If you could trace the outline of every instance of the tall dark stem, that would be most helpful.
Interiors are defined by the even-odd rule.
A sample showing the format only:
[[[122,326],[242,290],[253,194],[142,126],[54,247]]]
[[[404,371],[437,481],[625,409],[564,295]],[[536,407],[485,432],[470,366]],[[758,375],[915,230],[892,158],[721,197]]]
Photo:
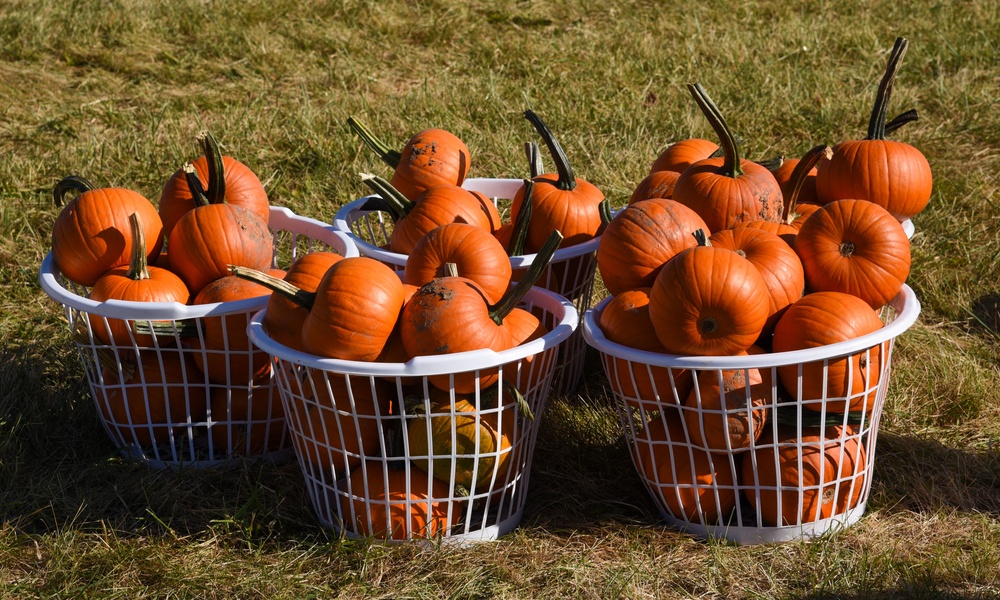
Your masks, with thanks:
[[[96,189],[93,183],[81,176],[75,175],[70,175],[60,180],[53,188],[53,197],[56,206],[62,206],[66,204],[65,199],[66,194],[72,191],[79,194]]]
[[[558,175],[557,187],[561,190],[573,190],[577,185],[573,170],[565,153],[552,132],[546,124],[539,116],[529,109],[524,112],[525,117],[534,127],[545,143],[555,163]]]
[[[281,279],[255,269],[229,264],[228,269],[235,276],[261,285],[287,298],[298,305],[311,310],[318,294],[303,290]]]
[[[781,223],[790,224],[795,215],[795,207],[801,190],[807,178],[809,171],[823,160],[829,160],[833,154],[832,149],[826,145],[817,145],[804,155],[795,166],[790,176],[790,180],[793,186],[789,196],[785,201]]]
[[[533,203],[533,181],[529,179],[523,181],[523,199],[517,217],[514,222],[508,252],[508,256],[518,256],[523,254],[524,250],[524,245],[527,238],[532,211]]]
[[[870,118],[868,129],[867,140],[885,140],[886,128],[886,115],[895,77],[908,46],[908,41],[902,37],[898,37],[890,54],[885,73],[879,85],[874,106]]]
[[[385,208],[392,218],[393,222],[397,222],[404,217],[412,210],[415,205],[413,201],[407,198],[400,192],[388,181],[377,175],[361,173],[362,182],[379,195]]]
[[[401,159],[401,153],[391,148],[377,137],[374,134],[369,128],[352,116],[347,119],[347,124],[362,140],[368,148],[378,155],[380,159],[392,168],[396,169]]]
[[[214,204],[223,203],[225,199],[226,188],[225,179],[225,170],[223,158],[217,142],[210,132],[202,131],[197,134],[196,138],[207,161],[208,182],[205,194],[209,203]]]
[[[709,121],[720,140],[720,144],[724,151],[724,162],[720,173],[730,177],[736,177],[743,174],[739,146],[727,123],[719,110],[700,83],[688,84],[688,88],[698,105]]]
[[[498,302],[489,308],[490,316],[496,324],[502,325],[504,320],[519,303],[543,273],[564,238],[560,231],[556,230],[551,233],[549,237],[535,256],[525,274],[514,287],[510,288]]]

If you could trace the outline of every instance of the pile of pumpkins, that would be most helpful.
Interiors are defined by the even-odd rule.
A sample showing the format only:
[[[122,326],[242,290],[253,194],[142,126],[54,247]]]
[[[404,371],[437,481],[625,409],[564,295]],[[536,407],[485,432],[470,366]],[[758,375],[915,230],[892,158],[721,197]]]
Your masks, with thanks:
[[[873,333],[883,326],[878,311],[899,293],[910,271],[910,243],[901,222],[916,215],[929,202],[932,181],[928,161],[915,147],[886,138],[886,105],[907,41],[898,39],[878,92],[866,139],[818,147],[774,170],[742,158],[740,146],[718,108],[698,83],[688,87],[720,139],[720,144],[693,138],[670,145],[653,163],[652,172],[636,189],[628,207],[619,212],[603,233],[598,251],[598,268],[611,297],[599,315],[599,326],[610,341],[642,351],[684,356],[729,356],[816,348]],[[852,425],[800,427],[767,424],[775,384],[783,401],[800,403],[806,414],[872,413],[882,359],[879,346],[827,364],[825,378],[822,362],[784,365],[773,369],[706,370],[699,374],[675,369],[646,368],[620,361],[627,372],[608,372],[617,393],[645,411],[660,411],[639,434],[637,466],[648,480],[659,484],[670,514],[707,525],[724,522],[736,505],[740,488],[767,526],[797,525],[842,513],[857,504],[864,482],[851,479],[865,471],[865,449]],[[756,457],[735,463],[752,448]],[[821,473],[828,489],[817,489]],[[773,486],[783,486],[781,503]],[[908,112],[897,123],[913,118]]]

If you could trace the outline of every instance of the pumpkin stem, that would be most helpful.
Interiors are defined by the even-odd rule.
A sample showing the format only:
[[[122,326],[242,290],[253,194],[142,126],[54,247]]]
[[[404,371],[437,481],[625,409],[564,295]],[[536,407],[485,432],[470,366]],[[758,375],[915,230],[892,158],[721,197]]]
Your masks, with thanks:
[[[96,186],[84,177],[76,175],[70,175],[60,180],[53,188],[53,197],[56,206],[62,206],[66,205],[65,196],[69,191],[75,191],[78,195],[88,191],[96,190]]]
[[[780,167],[783,163],[786,158],[782,155],[767,159],[760,160],[755,162],[773,172]]]
[[[712,246],[709,237],[704,229],[699,228],[695,231],[691,233],[699,246]]]
[[[797,215],[795,211],[798,197],[810,171],[821,161],[831,159],[833,155],[832,149],[826,145],[818,145],[808,151],[795,166],[790,176],[790,180],[793,186],[789,196],[785,201],[781,222],[790,225]]]
[[[720,144],[724,152],[724,162],[721,168],[721,174],[727,176],[735,178],[743,174],[739,149],[739,145],[734,135],[720,112],[699,82],[687,86],[703,113],[707,118],[720,139]]]
[[[518,407],[519,412],[525,415],[529,421],[534,421],[535,417],[523,394],[520,391],[509,379],[506,379],[496,386],[491,386],[480,392],[480,405],[483,409],[492,410],[499,408],[501,396],[499,386],[502,385],[505,391],[511,395]],[[483,426],[489,426],[484,423]]]
[[[911,109],[898,115],[893,119],[885,124],[885,134],[887,135],[893,133],[905,124],[918,120],[919,117],[916,109]]]
[[[544,167],[538,143],[533,141],[525,143],[525,149],[529,164],[529,172],[532,179],[544,173]]]
[[[533,205],[532,195],[534,182],[529,179],[523,180],[523,200],[513,227],[508,254],[510,256],[519,256],[523,254],[531,217]]]
[[[199,336],[199,328],[196,321],[191,319],[186,320],[170,321],[160,321],[138,320],[133,322],[134,333],[141,335],[151,335],[159,337],[170,337],[177,336],[183,338],[193,338]]]
[[[131,237],[131,254],[129,268],[126,274],[128,278],[136,281],[150,279],[147,257],[145,235],[140,219],[137,213],[134,212],[129,215],[129,221]]]
[[[407,198],[401,193],[388,181],[377,175],[362,173],[360,175],[363,182],[380,197],[382,202],[374,202],[371,206],[377,208],[386,208],[394,223],[406,216],[415,206],[415,202]],[[369,203],[365,203],[365,207],[369,207]]]
[[[514,286],[509,289],[497,303],[489,307],[489,315],[497,325],[502,325],[505,318],[519,303],[543,273],[562,241],[564,237],[560,231],[554,230],[538,252],[524,275]]]
[[[378,139],[370,129],[352,116],[347,119],[347,123],[354,133],[359,136],[366,146],[381,158],[380,159],[392,168],[396,169],[401,159],[401,153],[388,147],[385,143]]]
[[[524,112],[525,118],[529,120],[546,144],[555,163],[558,175],[558,179],[556,183],[557,188],[564,191],[573,190],[577,185],[573,170],[565,153],[552,132],[546,124],[539,116],[529,109]]]
[[[895,77],[908,46],[908,40],[902,37],[898,37],[891,52],[884,75],[879,85],[874,106],[871,115],[868,128],[867,140],[884,140],[886,133],[886,115]]]
[[[310,311],[317,297],[316,293],[303,290],[281,279],[255,269],[234,265],[228,265],[229,272],[238,277],[259,284],[285,297]]]
[[[196,137],[207,161],[208,182],[205,194],[209,203],[216,204],[225,202],[225,170],[223,158],[217,142],[209,131],[205,130],[198,133]]]
[[[182,168],[187,183],[194,203],[196,207],[205,206],[210,204],[209,200],[195,168],[192,163],[185,163]]]
[[[599,210],[601,222],[601,226],[598,232],[598,236],[602,234],[604,229],[613,219],[610,201],[606,197],[599,205]]]

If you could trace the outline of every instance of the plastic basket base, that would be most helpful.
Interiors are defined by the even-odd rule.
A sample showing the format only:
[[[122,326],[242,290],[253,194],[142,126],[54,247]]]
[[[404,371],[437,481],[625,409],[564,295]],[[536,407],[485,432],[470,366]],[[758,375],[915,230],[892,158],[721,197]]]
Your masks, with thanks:
[[[795,541],[807,541],[820,536],[841,531],[857,523],[865,513],[866,503],[862,501],[858,506],[842,514],[818,521],[797,526],[772,527],[720,526],[705,526],[692,523],[677,518],[664,511],[660,511],[661,518],[670,526],[682,532],[703,540],[724,540],[741,545],[749,545]]]

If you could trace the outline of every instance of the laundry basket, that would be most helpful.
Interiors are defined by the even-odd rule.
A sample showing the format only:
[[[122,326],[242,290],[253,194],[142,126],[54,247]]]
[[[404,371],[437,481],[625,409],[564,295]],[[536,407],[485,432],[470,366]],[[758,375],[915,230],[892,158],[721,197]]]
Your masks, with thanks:
[[[522,517],[536,436],[561,344],[577,328],[578,314],[571,302],[537,286],[529,291],[521,306],[535,313],[549,331],[540,338],[503,352],[484,350],[414,358],[405,363],[363,362],[321,358],[285,347],[268,336],[263,324],[265,310],[254,316],[249,329],[252,341],[271,355],[292,437],[311,503],[321,523],[351,537],[368,536],[391,540],[441,540],[465,542],[492,540],[514,529]],[[459,373],[464,384],[474,381],[471,391],[454,392]]]
[[[875,459],[878,428],[888,385],[893,341],[916,321],[921,307],[911,289],[904,285],[902,291],[880,311],[884,326],[876,332],[844,342],[799,351],[731,357],[683,357],[635,350],[609,341],[598,326],[600,314],[610,298],[585,314],[582,330],[587,343],[599,350],[635,467],[665,521],[699,538],[719,538],[743,544],[807,539],[852,525],[863,515],[870,488]],[[820,381],[822,385],[850,359],[861,365],[860,376],[848,375],[847,395],[829,398],[825,392],[800,402],[781,385],[781,372],[795,380],[795,390]],[[718,391],[736,386],[737,394]],[[727,386],[735,378],[741,385]]]
[[[43,260],[38,281],[45,292],[63,306],[101,422],[109,436],[126,457],[157,467],[184,465],[202,467],[226,465],[249,459],[283,460],[294,456],[268,354],[252,346],[243,335],[251,315],[267,305],[268,296],[229,302],[200,305],[89,300],[89,289],[69,282],[56,268],[51,252]],[[317,220],[300,216],[283,207],[271,207],[269,217],[275,266],[287,267],[298,255],[319,250],[333,251],[346,257],[359,255],[352,238]],[[95,328],[107,328],[109,322],[124,320],[130,343],[122,343],[117,335],[106,344],[95,335]],[[223,331],[221,345],[206,341],[208,331]],[[156,323],[158,335],[147,335],[149,322]],[[210,377],[202,371],[219,373]]]
[[[580,315],[590,306],[596,269],[596,254],[600,241],[599,236],[583,243],[559,249],[536,284],[571,301]],[[398,270],[405,266],[407,255],[388,251],[384,248],[391,235],[393,222],[386,212],[361,208],[372,196],[366,196],[345,205],[338,211],[334,220],[334,227],[352,236],[362,255],[371,257],[386,263]],[[552,383],[552,394],[572,394],[582,379],[586,348],[582,335],[578,331],[565,341]],[[523,184],[521,179],[470,178],[465,180],[463,187],[486,195],[502,208],[511,200]],[[510,260],[515,279],[532,264],[535,254],[512,256]]]

